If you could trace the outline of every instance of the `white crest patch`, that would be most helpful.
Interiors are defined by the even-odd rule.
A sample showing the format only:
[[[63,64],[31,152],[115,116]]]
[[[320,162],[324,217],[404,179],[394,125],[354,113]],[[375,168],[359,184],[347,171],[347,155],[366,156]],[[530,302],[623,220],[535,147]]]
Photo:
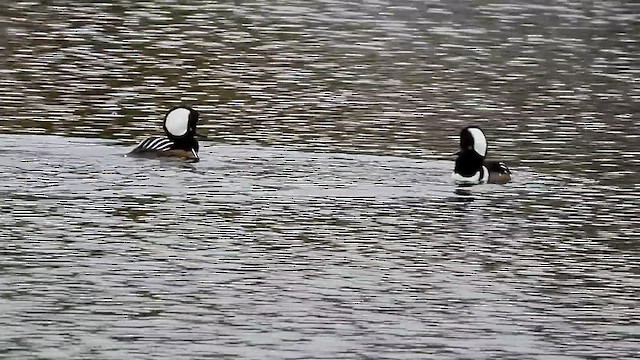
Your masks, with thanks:
[[[177,108],[168,113],[165,120],[165,125],[168,132],[172,135],[177,137],[182,136],[186,134],[188,130],[189,120],[190,111],[185,108]]]
[[[485,136],[483,132],[478,128],[469,128],[468,130],[471,134],[474,140],[474,151],[475,151],[480,155],[484,157],[486,156],[487,148],[487,144]]]

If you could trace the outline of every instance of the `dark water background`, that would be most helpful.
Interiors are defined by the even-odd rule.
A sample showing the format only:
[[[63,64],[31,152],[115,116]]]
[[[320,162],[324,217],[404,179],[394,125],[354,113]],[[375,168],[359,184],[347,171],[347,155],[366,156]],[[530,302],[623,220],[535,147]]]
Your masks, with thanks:
[[[253,1],[186,1],[3,1],[0,7],[0,275],[0,358],[105,359],[167,358],[328,359],[487,359],[633,359],[640,353],[639,185],[640,5],[630,1]],[[191,104],[202,113],[201,163],[194,164],[121,157],[145,136],[159,133],[164,111],[180,103]],[[490,157],[505,159],[515,173],[512,184],[457,188],[449,178],[459,129],[469,124],[480,124],[488,135]]]

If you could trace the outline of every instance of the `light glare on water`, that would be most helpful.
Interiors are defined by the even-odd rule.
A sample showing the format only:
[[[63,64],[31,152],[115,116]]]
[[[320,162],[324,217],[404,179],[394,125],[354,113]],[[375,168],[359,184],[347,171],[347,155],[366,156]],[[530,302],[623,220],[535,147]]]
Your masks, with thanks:
[[[561,345],[570,339],[581,340],[571,351],[577,355],[591,353],[601,340],[611,344],[606,352],[629,353],[634,326],[626,321],[637,315],[635,290],[621,274],[634,272],[627,249],[637,234],[632,221],[633,209],[619,201],[630,199],[628,193],[606,200],[598,186],[568,187],[559,180],[521,172],[528,179],[503,186],[483,186],[456,190],[450,179],[450,163],[389,157],[302,152],[250,146],[203,144],[202,161],[195,165],[177,162],[124,158],[127,149],[110,143],[54,137],[12,135],[1,138],[7,150],[0,165],[6,196],[1,234],[7,241],[2,268],[9,275],[2,302],[3,345],[8,354],[37,354],[65,358],[102,354],[109,357],[203,357],[272,355],[281,359],[306,354],[312,357],[380,356],[394,358],[421,356],[452,357],[498,354],[541,356],[566,354]],[[573,198],[582,200],[577,212]]]

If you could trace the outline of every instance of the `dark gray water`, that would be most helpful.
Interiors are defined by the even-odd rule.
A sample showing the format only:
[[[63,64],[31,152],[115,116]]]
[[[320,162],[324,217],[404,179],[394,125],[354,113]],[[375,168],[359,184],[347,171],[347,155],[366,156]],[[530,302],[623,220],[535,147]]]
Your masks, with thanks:
[[[639,185],[639,6],[631,2],[574,2],[304,1],[201,2],[8,2],[0,8],[0,193],[0,358],[103,359],[171,358],[322,359],[360,358],[421,359],[568,359],[636,358],[640,352]],[[202,130],[210,139],[201,143],[201,162],[194,164],[122,157],[144,136],[159,133],[164,111],[180,102],[195,106],[202,114]],[[486,128],[491,156],[506,160],[515,173],[513,183],[456,188],[450,177],[459,128],[472,123]]]

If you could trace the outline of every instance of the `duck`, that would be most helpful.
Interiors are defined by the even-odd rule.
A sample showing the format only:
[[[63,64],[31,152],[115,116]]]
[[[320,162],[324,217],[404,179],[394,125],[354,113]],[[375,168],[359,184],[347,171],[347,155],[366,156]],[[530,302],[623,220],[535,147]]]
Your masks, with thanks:
[[[125,156],[142,157],[170,157],[188,160],[192,162],[198,162],[200,158],[198,157],[199,145],[197,138],[196,128],[199,118],[199,112],[188,106],[178,106],[171,109],[166,113],[163,125],[163,129],[166,136],[152,136],[145,139],[135,148]]]
[[[458,155],[452,176],[456,183],[469,185],[486,183],[501,184],[505,184],[511,181],[511,172],[504,162],[498,161],[489,161],[485,160],[487,152],[487,141],[483,130],[477,126],[467,126],[460,131],[460,149],[456,154]]]

